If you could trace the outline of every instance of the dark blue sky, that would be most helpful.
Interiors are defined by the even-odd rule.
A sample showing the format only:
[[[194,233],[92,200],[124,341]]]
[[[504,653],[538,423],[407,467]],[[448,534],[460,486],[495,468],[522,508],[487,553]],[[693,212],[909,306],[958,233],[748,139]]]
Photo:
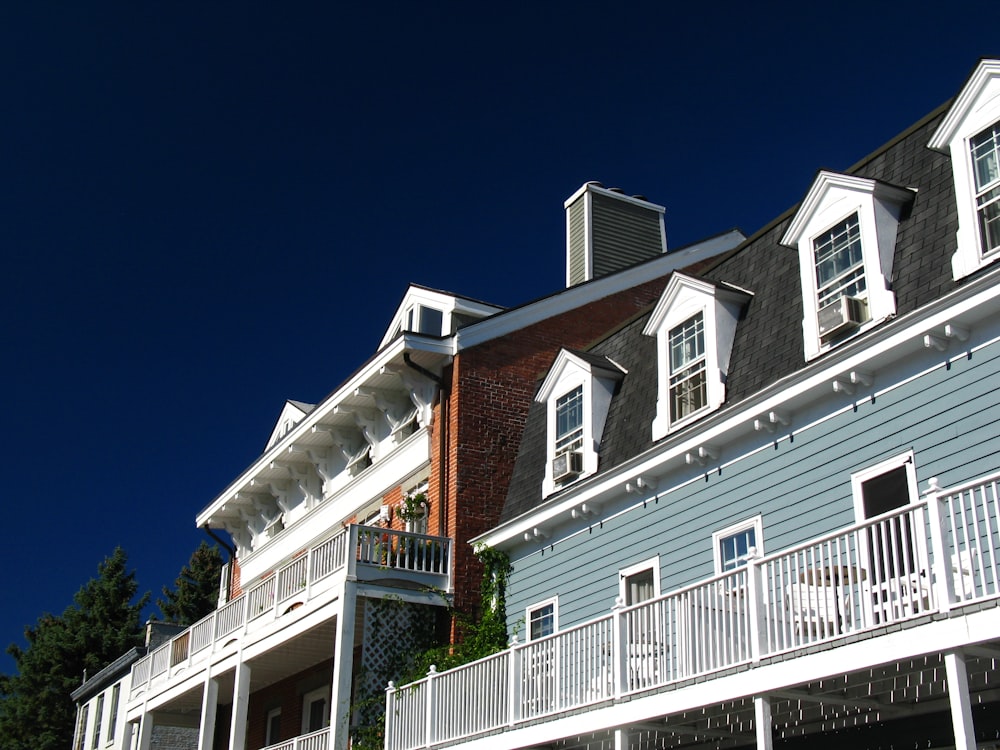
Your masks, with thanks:
[[[7,3],[0,11],[0,238],[3,262],[0,335],[4,542],[0,645],[13,641],[45,611],[59,612],[117,544],[126,548],[144,591],[171,582],[202,537],[193,517],[260,452],[285,398],[317,402],[372,353],[410,281],[511,305],[554,292],[563,285],[563,199],[591,178],[666,205],[668,241],[674,248],[737,225],[749,234],[799,200],[819,167],[843,169],[955,94],[980,56],[997,55],[994,2],[881,8],[870,2],[831,4],[798,3],[767,13],[762,4],[596,3],[521,3],[490,13],[475,3]]]

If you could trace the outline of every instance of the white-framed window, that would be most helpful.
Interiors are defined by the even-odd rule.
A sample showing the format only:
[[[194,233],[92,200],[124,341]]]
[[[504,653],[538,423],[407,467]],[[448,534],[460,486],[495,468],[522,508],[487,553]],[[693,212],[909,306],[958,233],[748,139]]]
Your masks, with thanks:
[[[915,470],[913,451],[903,453],[851,474],[852,493],[857,521],[863,521],[917,501],[919,497]]]
[[[105,694],[98,695],[95,711],[95,717],[94,730],[92,735],[91,746],[92,750],[96,750],[100,744],[105,700]]]
[[[627,567],[619,571],[619,595],[626,606],[637,604],[658,597],[660,593],[660,567],[659,556]]]
[[[582,447],[584,426],[583,407],[583,386],[581,385],[556,399],[555,409],[556,415],[555,456],[578,450]]]
[[[658,382],[657,409],[652,425],[653,440],[659,439],[699,418],[704,413],[718,408],[725,402],[725,384],[737,323],[744,307],[752,297],[751,293],[727,284],[716,283],[675,272],[642,332],[657,339]]]
[[[327,685],[303,694],[302,713],[302,725],[301,730],[303,734],[313,732],[330,725],[330,711],[329,702],[331,687]]]
[[[745,565],[751,557],[763,554],[763,542],[762,517],[758,515],[752,518],[736,523],[713,533],[712,539],[715,571],[717,575],[731,571]]]
[[[953,279],[958,280],[1000,259],[1000,162],[1000,64],[1000,60],[982,60],[961,90],[928,144],[932,148],[950,156],[958,217],[957,246],[952,258]]]
[[[409,308],[406,315],[405,330],[417,333],[441,337],[444,318],[444,313],[440,310],[435,308],[417,304]]]
[[[89,703],[83,706],[79,711],[76,730],[76,735],[74,743],[74,750],[83,750],[85,743],[85,738],[89,713]]]
[[[618,383],[624,376],[623,370],[605,357],[579,352],[571,352],[564,349],[559,354],[535,397],[536,402],[546,404],[546,467],[542,490],[544,497],[583,477],[595,473],[598,466],[598,450],[611,401]]]
[[[529,642],[555,633],[558,628],[558,597],[552,598],[526,607],[527,634]]]
[[[265,735],[265,746],[276,744],[281,741],[281,707],[277,707],[269,710],[266,716]]]
[[[858,333],[896,314],[896,304],[892,286],[892,273],[897,229],[904,207],[913,200],[913,191],[876,180],[821,170],[788,227],[780,243],[798,250],[803,301],[803,340],[806,360],[810,360]]]
[[[707,394],[704,313],[700,312],[670,331],[668,336],[670,393],[670,422],[678,422],[700,411],[708,405]]]
[[[117,725],[119,705],[120,701],[120,693],[121,683],[117,683],[112,687],[111,695],[107,734],[106,735],[106,743],[111,743],[114,738]]]
[[[844,296],[862,299],[867,298],[867,290],[858,213],[854,213],[828,230],[813,239],[814,264],[816,276],[817,306],[820,311],[835,303]]]
[[[1000,250],[1000,121],[994,123],[971,139],[970,146],[975,187],[975,198],[978,217],[980,248],[984,257]]]

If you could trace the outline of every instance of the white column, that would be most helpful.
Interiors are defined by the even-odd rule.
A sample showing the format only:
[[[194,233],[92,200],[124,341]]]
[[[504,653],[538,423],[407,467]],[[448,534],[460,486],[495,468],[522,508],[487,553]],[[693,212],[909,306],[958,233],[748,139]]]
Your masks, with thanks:
[[[628,734],[626,730],[619,728],[614,730],[614,750],[629,750],[628,745]]]
[[[769,696],[754,696],[755,722],[756,744],[758,750],[772,750],[773,746],[772,731],[772,721],[771,702]]]
[[[946,670],[948,693],[955,739],[955,750],[976,750],[975,734],[971,710],[971,706],[969,693],[967,669],[964,656],[961,652],[952,651],[944,654],[944,659]]]
[[[144,711],[141,717],[140,726],[138,736],[138,750],[150,750],[151,744],[151,739],[154,722],[152,713],[148,711]]]
[[[198,750],[212,750],[215,731],[219,684],[215,679],[207,678],[204,685],[198,743]]]
[[[353,664],[353,647],[355,632],[355,617],[357,597],[357,582],[348,579],[345,583],[341,610],[337,618],[331,699],[331,750],[347,750],[348,746],[350,722],[350,705]]]
[[[230,732],[230,750],[246,750],[246,739],[248,712],[250,679],[251,670],[247,664],[240,661],[235,669],[232,714]]]

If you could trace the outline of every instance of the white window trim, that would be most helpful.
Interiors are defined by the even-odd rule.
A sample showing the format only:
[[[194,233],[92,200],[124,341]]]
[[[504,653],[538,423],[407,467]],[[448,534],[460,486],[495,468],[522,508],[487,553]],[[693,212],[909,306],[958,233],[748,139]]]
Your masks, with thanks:
[[[982,60],[972,74],[928,144],[932,148],[950,156],[958,215],[957,248],[952,258],[953,279],[959,280],[1000,259],[1000,252],[994,251],[984,256],[980,238],[974,175],[972,170],[971,139],[1000,120],[1000,60]]]
[[[674,272],[643,332],[656,338],[658,371],[656,413],[652,425],[652,438],[657,440],[699,419],[705,414],[721,407],[725,400],[725,385],[736,328],[743,307],[753,295],[749,292],[730,286],[717,285],[697,278]],[[704,407],[675,421],[671,421],[670,406],[669,333],[699,313],[703,314],[705,357],[706,403]]]
[[[282,715],[282,710],[280,706],[267,711],[265,725],[265,745],[269,746],[280,742],[280,737],[271,737],[271,724],[273,717]]]
[[[302,701],[301,733],[306,734],[309,730],[309,706],[318,699],[322,698],[325,702],[324,707],[325,712],[323,727],[330,726],[331,705],[330,707],[331,695],[331,686],[328,684],[303,694]]]
[[[618,570],[619,594],[620,601],[624,604],[627,600],[626,582],[628,578],[642,572],[651,569],[653,573],[653,579],[654,591],[653,598],[657,598],[661,595],[660,576],[660,557],[657,555],[652,558],[646,560]]]
[[[598,450],[612,397],[617,384],[624,375],[624,371],[606,359],[606,366],[599,366],[564,349],[557,356],[554,364],[535,397],[538,402],[546,404],[546,461],[542,492],[543,498],[582,478],[596,473],[599,459]],[[583,399],[582,472],[569,480],[557,484],[553,476],[552,464],[556,454],[556,401],[580,387]]]
[[[558,595],[532,604],[526,607],[525,613],[526,631],[525,635],[527,641],[531,641],[531,626],[532,620],[531,616],[533,612],[551,605],[553,610],[552,616],[553,620],[553,634],[559,631],[559,616]]]
[[[853,336],[895,315],[896,303],[891,284],[897,227],[903,207],[913,199],[913,191],[870,179],[821,170],[782,238],[781,244],[798,249],[803,306],[803,341],[806,361],[816,358],[851,336],[824,343],[819,337],[818,296],[815,265],[814,240],[857,213],[867,291],[867,319],[854,332]]]
[[[758,514],[751,518],[740,521],[717,531],[713,532],[712,539],[714,569],[716,576],[724,573],[720,551],[720,543],[724,539],[750,529],[754,530],[756,544],[755,549],[755,555],[760,556],[764,554],[764,542],[762,516]]]
[[[904,466],[906,473],[910,504],[920,501],[915,469],[914,452],[910,450],[903,453],[851,474],[852,496],[856,521],[862,522],[866,519],[863,502],[862,485],[869,480]]]

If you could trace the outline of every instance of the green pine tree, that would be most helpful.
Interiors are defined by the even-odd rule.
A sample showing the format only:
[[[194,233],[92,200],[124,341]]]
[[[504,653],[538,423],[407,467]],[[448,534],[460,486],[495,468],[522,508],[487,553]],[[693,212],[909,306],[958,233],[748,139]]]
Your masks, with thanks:
[[[84,585],[74,596],[74,603],[59,616],[43,614],[34,625],[25,628],[26,648],[12,643],[7,650],[16,663],[17,671],[15,675],[0,675],[0,750],[65,750],[72,745],[76,709],[69,694],[81,684],[84,671],[93,674],[142,641],[140,613],[150,597],[148,593],[136,598],[138,587],[134,571],[127,570],[127,555],[119,547],[98,566],[98,576]]]
[[[219,548],[202,541],[198,548],[193,552],[189,561],[182,569],[174,584],[173,590],[165,586],[161,589],[165,598],[157,600],[157,605],[164,619],[169,622],[186,626],[193,624],[212,612],[216,608],[218,601],[220,576],[223,565],[223,561]]]

